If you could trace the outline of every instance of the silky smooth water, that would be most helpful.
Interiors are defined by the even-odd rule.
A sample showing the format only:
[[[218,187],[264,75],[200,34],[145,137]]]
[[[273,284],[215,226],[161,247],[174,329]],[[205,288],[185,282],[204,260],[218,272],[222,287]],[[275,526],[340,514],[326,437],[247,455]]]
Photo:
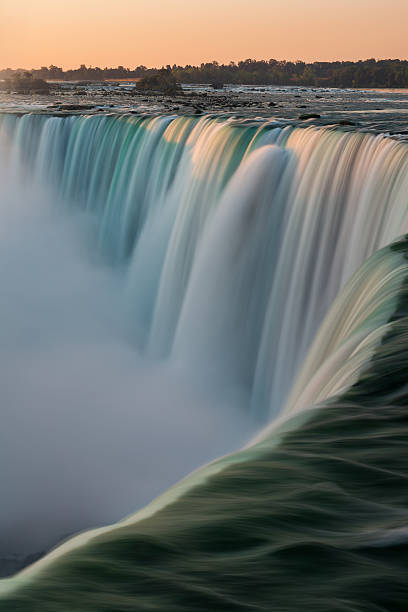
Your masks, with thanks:
[[[22,173],[52,194],[53,209],[58,209],[65,223],[74,216],[75,225],[88,228],[80,242],[97,260],[95,274],[102,267],[116,287],[107,292],[122,304],[114,307],[129,351],[150,368],[148,387],[164,390],[153,414],[148,410],[147,426],[164,432],[166,444],[179,446],[163,417],[167,403],[177,402],[177,393],[169,399],[159,369],[169,368],[198,390],[188,397],[192,428],[178,409],[171,415],[174,428],[195,447],[203,411],[210,417],[215,437],[223,437],[216,419],[230,423],[224,454],[242,441],[243,430],[252,439],[255,424],[263,430],[245,449],[206,466],[171,489],[143,511],[114,526],[77,537],[2,587],[10,609],[88,610],[295,609],[297,604],[312,610],[397,610],[404,600],[400,543],[405,523],[403,480],[408,474],[403,446],[405,394],[406,282],[406,241],[390,244],[408,230],[408,148],[384,136],[322,128],[282,128],[272,122],[205,117],[153,117],[115,116],[61,117],[3,115],[0,125],[2,142],[17,182]],[[145,392],[125,387],[118,378],[111,394],[134,408],[126,429],[146,421]],[[106,417],[90,413],[97,423],[110,423],[115,409],[106,405]],[[160,444],[150,451],[158,465],[168,462]],[[108,435],[103,443],[115,450],[120,440]],[[101,373],[110,386],[109,367]],[[70,414],[70,400],[62,412]],[[208,398],[197,408],[197,398]],[[132,456],[130,471],[138,464]]]
[[[177,360],[202,360],[204,366],[213,364],[215,354],[231,377],[247,386],[254,396],[252,410],[264,419],[279,412],[293,379],[328,308],[347,279],[371,253],[406,231],[407,146],[380,136],[329,129],[276,127],[274,123],[187,117],[140,117],[127,116],[49,117],[41,115],[9,116],[2,117],[2,129],[12,141],[12,154],[41,182],[54,187],[59,205],[94,212],[101,250],[112,264],[126,268],[129,310],[134,328],[134,342],[151,356],[172,356]]]

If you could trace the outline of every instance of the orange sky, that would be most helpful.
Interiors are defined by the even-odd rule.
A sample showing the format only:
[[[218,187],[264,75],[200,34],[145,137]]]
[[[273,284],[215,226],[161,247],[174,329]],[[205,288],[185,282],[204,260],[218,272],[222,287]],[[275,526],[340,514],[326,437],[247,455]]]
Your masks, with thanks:
[[[302,59],[307,61],[340,59],[393,58],[408,59],[408,0],[206,0],[201,2],[197,0],[0,0],[0,68],[19,67],[31,68],[53,63],[65,68],[76,67],[81,63],[102,67],[121,65],[132,67],[137,65],[158,66],[165,64],[199,64],[203,61],[217,60],[223,62],[248,58]]]

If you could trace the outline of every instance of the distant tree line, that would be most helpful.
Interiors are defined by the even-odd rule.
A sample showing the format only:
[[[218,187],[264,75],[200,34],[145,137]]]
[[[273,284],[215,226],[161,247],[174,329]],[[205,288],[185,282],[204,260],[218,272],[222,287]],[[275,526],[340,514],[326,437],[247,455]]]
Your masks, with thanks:
[[[263,85],[294,85],[324,87],[374,87],[401,88],[408,87],[408,61],[395,59],[378,60],[370,59],[353,62],[346,61],[305,63],[301,61],[291,62],[287,61],[246,59],[237,63],[221,64],[217,62],[203,63],[199,66],[180,66],[176,65],[163,67],[178,83],[195,83]],[[76,69],[63,71],[62,68],[53,65],[29,71],[34,79],[58,80],[101,81],[108,80],[142,78],[159,73],[158,69],[149,69],[142,65],[132,69],[121,66],[113,68],[88,67],[84,64]],[[0,78],[9,79],[21,72],[8,69],[0,71]]]

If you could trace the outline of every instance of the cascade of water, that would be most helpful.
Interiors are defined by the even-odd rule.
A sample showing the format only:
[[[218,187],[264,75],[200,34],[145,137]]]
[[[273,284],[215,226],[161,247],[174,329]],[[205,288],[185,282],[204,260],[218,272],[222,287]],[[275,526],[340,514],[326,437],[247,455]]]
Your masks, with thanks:
[[[24,589],[34,581],[34,597],[44,597],[48,589],[53,589],[53,572],[57,570],[58,599],[64,600],[67,593],[59,582],[61,578],[58,573],[62,564],[62,577],[70,572],[81,555],[89,557],[96,581],[101,580],[98,568],[99,561],[115,563],[115,548],[104,548],[104,542],[114,542],[121,554],[121,560],[137,569],[141,566],[133,563],[133,556],[128,557],[126,542],[143,537],[144,530],[158,538],[166,538],[173,529],[179,538],[178,530],[185,520],[194,522],[197,511],[194,504],[195,496],[204,503],[206,487],[211,490],[213,482],[222,484],[235,469],[249,472],[254,483],[255,495],[250,501],[257,509],[265,509],[269,521],[269,497],[263,498],[265,486],[278,487],[274,492],[278,499],[286,499],[287,493],[284,479],[282,490],[280,481],[257,481],[259,466],[272,460],[281,440],[292,430],[301,429],[306,421],[315,419],[317,410],[311,406],[316,401],[323,402],[334,395],[341,395],[337,402],[341,407],[341,396],[368,396],[374,373],[369,370],[379,366],[381,374],[388,376],[387,365],[380,366],[385,354],[399,370],[404,370],[405,356],[402,364],[397,364],[401,341],[406,354],[407,319],[406,314],[408,279],[407,240],[380,250],[361,267],[349,282],[334,304],[323,324],[286,408],[285,414],[245,449],[219,459],[196,471],[161,495],[142,510],[115,524],[81,534],[69,540],[14,578],[0,583],[0,596],[23,605],[25,596]],[[242,519],[241,495],[245,493],[229,484],[229,488],[220,488],[219,513],[229,512],[226,498],[239,503],[238,510],[232,510],[231,519],[240,523]],[[220,520],[216,509],[215,516],[198,516],[199,523],[207,529],[207,538],[218,542],[219,534],[216,522]],[[164,532],[149,530],[149,519],[155,527],[168,512],[171,518]],[[249,548],[257,562],[265,563],[261,547],[255,547],[256,553],[252,552],[253,544],[249,537]],[[386,393],[406,397],[406,383],[401,391],[391,383]],[[355,405],[355,419],[367,419],[363,406]],[[303,498],[304,491],[294,490],[307,515],[307,502]],[[370,541],[371,535],[365,531],[363,522],[362,530],[357,526],[358,537]],[[393,513],[387,508],[387,529],[393,529]],[[349,415],[340,415],[340,432],[350,419]],[[206,550],[206,562],[213,562],[214,553]],[[341,436],[335,428],[329,435],[335,439]],[[248,542],[242,533],[244,551]],[[326,537],[333,537],[330,532],[323,530]],[[310,473],[306,472],[301,478],[310,478]],[[316,447],[325,442],[316,439]],[[207,540],[200,537],[198,546]],[[294,465],[301,472],[302,465]],[[238,563],[243,561],[238,552]],[[374,420],[374,415],[368,417],[368,421]],[[183,570],[189,572],[190,566],[186,566]],[[372,502],[368,510],[373,513]],[[270,538],[266,530],[265,541]],[[105,588],[112,588],[111,581]],[[391,424],[391,433],[396,430]],[[393,347],[387,349],[387,342]],[[313,524],[312,533],[317,529]],[[386,510],[380,506],[382,514]],[[268,526],[273,530],[273,522]],[[134,596],[139,597],[137,589]]]
[[[408,248],[406,240],[389,244],[408,229],[408,147],[383,136],[330,129],[280,127],[272,123],[205,117],[61,117],[0,115],[0,150],[8,156],[11,183],[21,165],[54,192],[62,208],[89,211],[95,220],[97,242],[110,265],[119,267],[125,291],[136,344],[147,353],[165,356],[200,376],[207,384],[242,385],[251,397],[252,412],[269,425],[247,447],[197,470],[139,512],[116,524],[77,536],[13,579],[0,582],[0,601],[11,611],[51,610],[152,609],[174,610],[299,609],[299,595],[306,609],[366,610],[403,609],[406,570],[400,542],[406,543],[406,457]],[[86,336],[101,317],[88,306],[87,324],[75,333]],[[56,261],[55,282],[68,294]],[[294,577],[304,581],[295,590]]]
[[[51,184],[62,202],[94,212],[101,249],[111,262],[123,265],[127,274],[128,311],[133,323],[135,342],[153,355],[170,355],[180,362],[196,363],[218,375],[231,376],[235,382],[252,390],[252,410],[263,419],[279,413],[322,319],[344,283],[371,253],[407,230],[408,147],[382,136],[330,129],[280,127],[272,123],[207,117],[138,117],[130,116],[48,117],[43,115],[1,116],[2,139],[11,142],[11,155],[30,168],[38,180]]]
[[[331,130],[317,131],[311,128],[306,130],[293,130],[286,143],[286,147],[294,152],[298,161],[297,168],[287,202],[287,222],[283,230],[279,255],[263,331],[254,385],[254,407],[270,405],[273,414],[277,414],[281,409],[295,375],[328,308],[345,282],[369,255],[392,239],[406,232],[408,227],[407,211],[408,149],[383,137],[357,133],[349,134]],[[377,161],[385,170],[373,172]]]
[[[203,372],[207,366],[223,377],[235,370],[235,378],[251,385],[268,297],[275,272],[275,265],[280,245],[280,233],[285,214],[285,205],[296,162],[288,152],[274,145],[265,145],[252,153],[237,171],[229,183],[216,210],[207,226],[195,257],[191,276],[180,317],[173,348],[173,357],[184,361]]]

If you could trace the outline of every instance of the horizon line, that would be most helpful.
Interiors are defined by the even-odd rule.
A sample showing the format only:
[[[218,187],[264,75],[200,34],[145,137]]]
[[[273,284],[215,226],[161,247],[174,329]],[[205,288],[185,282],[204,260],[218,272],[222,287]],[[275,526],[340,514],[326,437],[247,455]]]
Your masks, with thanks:
[[[51,64],[28,68],[20,66],[14,68],[10,66],[0,68],[0,72],[11,70],[16,71],[21,70],[26,71],[35,70],[39,70],[52,67],[61,68],[63,72],[80,69],[82,65],[87,69],[94,69],[98,68],[102,70],[106,69],[111,70],[116,69],[120,67],[126,70],[134,70],[144,66],[147,70],[159,70],[168,66],[172,67],[183,68],[190,67],[199,68],[203,65],[212,64],[216,63],[221,66],[229,66],[231,63],[236,65],[241,62],[245,62],[249,60],[256,62],[268,62],[272,60],[279,62],[294,63],[303,63],[307,65],[318,63],[332,64],[339,63],[353,63],[366,62],[373,59],[375,62],[388,61],[408,62],[408,58],[378,57],[369,57],[352,60],[353,59],[320,60],[318,59],[310,61],[299,59],[293,60],[288,60],[283,58],[279,59],[271,57],[267,59],[263,58],[258,59],[251,57],[246,58],[238,60],[230,60],[227,62],[222,62],[215,59],[208,61],[203,61],[199,64],[163,64],[160,66],[147,66],[143,63],[134,66],[134,68],[120,64],[113,66],[100,66],[84,63],[77,66],[68,67],[63,65]]]

